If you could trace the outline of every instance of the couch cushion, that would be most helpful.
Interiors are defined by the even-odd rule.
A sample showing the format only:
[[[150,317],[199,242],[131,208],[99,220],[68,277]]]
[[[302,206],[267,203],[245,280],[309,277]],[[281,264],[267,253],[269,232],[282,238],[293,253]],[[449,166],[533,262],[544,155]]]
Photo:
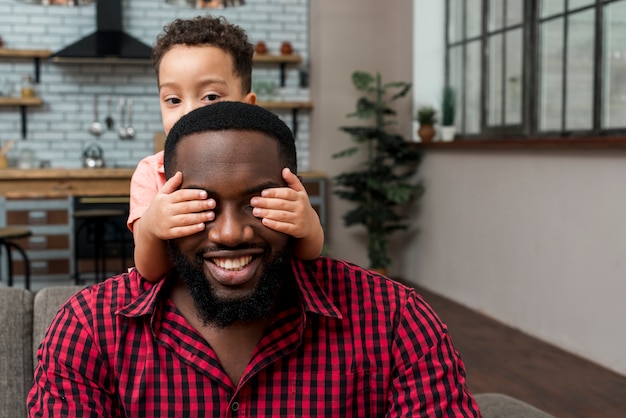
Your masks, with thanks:
[[[0,417],[23,417],[27,415],[25,400],[32,383],[33,375],[32,350],[32,337],[33,325],[32,321],[33,307],[33,296],[31,292],[25,289],[17,288],[0,288],[0,345]]]
[[[51,286],[40,290],[35,294],[34,303],[33,330],[32,351],[33,355],[32,360],[35,366],[37,362],[36,356],[38,348],[45,335],[46,330],[62,305],[73,295],[85,286]]]
[[[527,403],[504,394],[496,393],[485,393],[473,395],[478,403],[483,418],[555,418],[552,416],[542,411]]]

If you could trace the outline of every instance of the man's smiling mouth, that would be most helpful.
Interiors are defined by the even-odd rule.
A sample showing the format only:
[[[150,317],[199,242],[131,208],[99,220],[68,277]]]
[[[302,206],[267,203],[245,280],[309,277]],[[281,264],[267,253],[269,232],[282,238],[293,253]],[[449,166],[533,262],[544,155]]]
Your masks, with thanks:
[[[213,263],[219,267],[226,270],[233,271],[239,271],[241,270],[252,261],[253,257],[249,255],[246,256],[222,258],[212,258]]]

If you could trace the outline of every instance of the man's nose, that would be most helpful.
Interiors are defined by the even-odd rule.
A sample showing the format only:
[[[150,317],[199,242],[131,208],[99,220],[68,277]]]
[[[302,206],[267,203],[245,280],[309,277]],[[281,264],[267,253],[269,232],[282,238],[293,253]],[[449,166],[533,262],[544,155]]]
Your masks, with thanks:
[[[215,220],[208,225],[208,237],[211,242],[222,245],[232,247],[251,241],[253,237],[254,233],[250,220],[254,219],[253,215],[239,208],[232,208],[222,207],[220,211],[216,215]]]

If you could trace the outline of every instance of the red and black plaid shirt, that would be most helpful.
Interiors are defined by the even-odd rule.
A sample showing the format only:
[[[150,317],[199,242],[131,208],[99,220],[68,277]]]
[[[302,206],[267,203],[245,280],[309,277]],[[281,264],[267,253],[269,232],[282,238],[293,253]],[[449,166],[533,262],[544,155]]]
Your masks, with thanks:
[[[466,387],[464,365],[453,346],[445,325],[414,290],[348,263],[321,257],[317,262],[293,262],[299,293],[297,306],[277,316],[257,346],[238,386],[232,384],[211,347],[186,321],[169,298],[162,281],[156,284],[145,281],[134,270],[83,290],[64,305],[54,320],[38,352],[39,363],[28,399],[29,416],[64,417],[239,417],[346,417],[418,416],[480,417],[477,405]]]

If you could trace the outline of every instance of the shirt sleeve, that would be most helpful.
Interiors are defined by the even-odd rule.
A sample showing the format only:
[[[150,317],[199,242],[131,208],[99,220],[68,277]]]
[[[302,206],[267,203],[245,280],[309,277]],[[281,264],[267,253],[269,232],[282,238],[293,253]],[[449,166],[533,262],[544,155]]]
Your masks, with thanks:
[[[142,216],[165,181],[162,164],[162,152],[146,157],[139,162],[131,178],[130,191],[130,203],[129,216],[127,222],[128,227],[132,232],[134,222]]]
[[[67,304],[59,312],[50,326],[37,354],[38,364],[35,370],[34,381],[28,396],[27,405],[30,417],[77,417],[96,416],[100,417],[115,416],[113,392],[107,363],[101,356],[90,330],[85,325],[86,321],[80,321]]]
[[[392,384],[388,400],[389,408],[387,416],[392,417],[418,416],[423,417],[480,417],[479,407],[466,386],[466,376],[464,364],[459,354],[454,348],[446,327],[434,312],[415,292],[411,292],[401,316],[394,342],[392,346],[392,353],[396,363],[392,376]]]

